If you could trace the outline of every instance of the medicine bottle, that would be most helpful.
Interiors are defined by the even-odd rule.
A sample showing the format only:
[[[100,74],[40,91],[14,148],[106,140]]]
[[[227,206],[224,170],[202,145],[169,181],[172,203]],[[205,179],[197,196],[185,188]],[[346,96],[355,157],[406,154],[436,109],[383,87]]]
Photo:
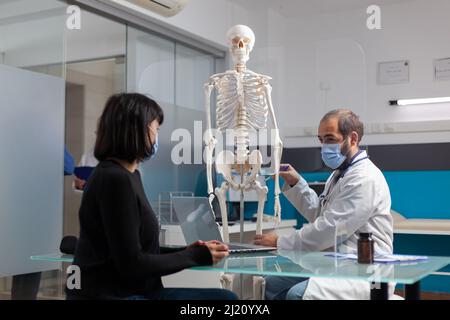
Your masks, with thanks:
[[[358,263],[365,264],[372,264],[374,261],[374,241],[372,237],[372,233],[361,233],[359,234],[358,245]]]

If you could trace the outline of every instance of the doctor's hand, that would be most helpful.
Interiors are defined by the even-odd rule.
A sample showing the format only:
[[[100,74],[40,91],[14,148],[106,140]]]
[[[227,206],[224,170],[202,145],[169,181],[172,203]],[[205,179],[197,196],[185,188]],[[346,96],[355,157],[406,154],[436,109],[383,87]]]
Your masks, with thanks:
[[[300,176],[298,172],[289,164],[281,164],[279,174],[280,176],[288,185],[293,186],[297,184],[300,180]]]
[[[272,234],[268,234],[256,235],[254,242],[257,245],[272,247],[277,247],[277,245],[278,235],[271,233]]]
[[[229,255],[229,249],[227,245],[222,243],[218,241],[213,240],[213,241],[204,242],[204,245],[206,245],[210,251],[211,255],[213,259],[213,264],[215,264],[221,261],[221,260]]]

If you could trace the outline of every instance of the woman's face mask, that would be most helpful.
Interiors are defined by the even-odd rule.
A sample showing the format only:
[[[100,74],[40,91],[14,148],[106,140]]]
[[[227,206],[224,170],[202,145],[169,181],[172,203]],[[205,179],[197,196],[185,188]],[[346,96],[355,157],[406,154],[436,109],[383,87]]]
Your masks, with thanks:
[[[150,159],[152,159],[156,156],[159,146],[158,135],[156,135],[155,143],[152,146],[152,153]]]
[[[322,159],[326,166],[334,170],[338,169],[345,161],[347,158],[350,148],[347,138],[343,143],[341,149],[341,144],[335,143],[337,144],[325,144],[327,143],[322,144]]]
[[[149,127],[150,131],[155,135],[155,141],[152,145],[152,149],[150,159],[153,159],[156,155],[158,151],[159,145],[159,133],[158,135],[159,130],[154,128],[150,126]],[[150,141],[151,143],[151,138]]]

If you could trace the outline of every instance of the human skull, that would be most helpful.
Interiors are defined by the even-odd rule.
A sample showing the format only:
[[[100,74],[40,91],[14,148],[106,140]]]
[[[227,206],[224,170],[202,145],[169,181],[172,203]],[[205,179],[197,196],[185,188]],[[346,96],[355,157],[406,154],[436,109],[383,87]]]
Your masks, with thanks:
[[[251,52],[255,43],[255,35],[253,31],[247,26],[243,25],[236,25],[229,30],[227,34],[228,43],[233,60],[236,65],[244,65],[249,59],[250,52]]]

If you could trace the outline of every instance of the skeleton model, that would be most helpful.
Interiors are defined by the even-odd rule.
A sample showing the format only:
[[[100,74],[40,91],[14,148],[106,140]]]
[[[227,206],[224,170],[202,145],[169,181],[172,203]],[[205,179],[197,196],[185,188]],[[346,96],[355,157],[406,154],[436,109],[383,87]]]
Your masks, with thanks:
[[[282,144],[272,103],[270,77],[258,74],[247,69],[246,64],[255,42],[255,35],[249,27],[242,25],[236,25],[229,30],[227,36],[231,54],[235,66],[233,70],[211,76],[205,86],[205,95],[208,131],[205,136],[208,190],[211,202],[215,194],[219,201],[223,225],[223,238],[225,242],[229,242],[228,222],[226,203],[226,194],[230,188],[242,193],[251,190],[256,190],[258,197],[257,224],[256,234],[262,234],[262,217],[268,189],[260,183],[257,179],[262,163],[262,156],[259,150],[255,150],[250,153],[250,133],[267,128],[268,115],[273,124],[272,141],[275,176],[275,195],[274,216],[279,223],[281,217],[279,175],[279,170],[282,151]],[[220,188],[213,189],[212,176],[212,156],[218,140],[212,135],[210,102],[213,89],[218,91],[216,115],[217,132],[224,132],[228,130],[233,130],[235,151],[221,151],[216,157],[215,163],[217,172],[223,175],[225,181]],[[234,178],[233,172],[240,174],[241,178],[237,183]]]

